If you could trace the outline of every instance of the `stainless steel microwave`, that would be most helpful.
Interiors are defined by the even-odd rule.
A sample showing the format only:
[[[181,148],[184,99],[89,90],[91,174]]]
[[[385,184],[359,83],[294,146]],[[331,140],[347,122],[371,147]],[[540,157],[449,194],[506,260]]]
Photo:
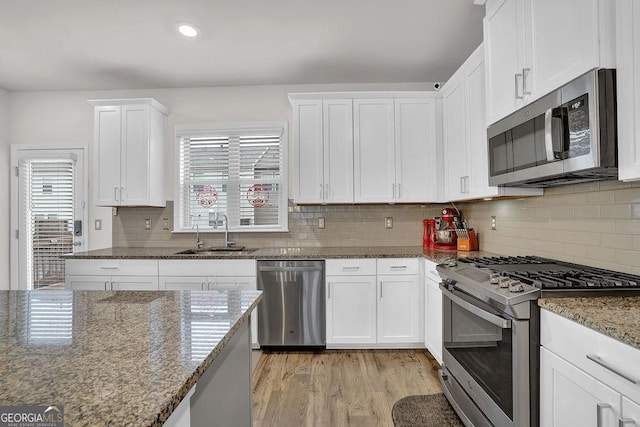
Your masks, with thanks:
[[[546,187],[565,184],[617,178],[616,82],[615,69],[598,69],[584,75],[490,126],[488,131],[489,184],[497,186]]]

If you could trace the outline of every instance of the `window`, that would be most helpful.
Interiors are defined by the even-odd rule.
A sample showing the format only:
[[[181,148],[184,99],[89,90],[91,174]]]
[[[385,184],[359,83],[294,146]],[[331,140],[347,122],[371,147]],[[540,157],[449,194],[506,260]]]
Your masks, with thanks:
[[[174,218],[174,231],[192,231],[196,224],[200,230],[212,230],[224,226],[222,213],[227,216],[229,231],[287,231],[287,191],[286,156],[287,150],[286,123],[247,123],[220,126],[210,125],[185,125],[176,127],[176,136],[178,148],[178,187]]]

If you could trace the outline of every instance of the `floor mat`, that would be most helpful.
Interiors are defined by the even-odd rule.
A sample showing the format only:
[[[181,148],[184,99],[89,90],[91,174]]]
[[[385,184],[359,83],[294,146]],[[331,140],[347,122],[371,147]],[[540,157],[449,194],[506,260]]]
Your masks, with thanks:
[[[463,424],[445,397],[442,393],[430,395],[417,395],[404,397],[396,402],[392,409],[392,416],[395,427],[430,427],[463,426]]]

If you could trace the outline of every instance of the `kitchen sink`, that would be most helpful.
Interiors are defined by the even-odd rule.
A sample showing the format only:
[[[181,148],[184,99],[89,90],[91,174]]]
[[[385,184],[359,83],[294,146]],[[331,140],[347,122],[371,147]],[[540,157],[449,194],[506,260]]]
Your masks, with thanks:
[[[236,246],[232,247],[214,247],[199,249],[189,249],[176,252],[176,255],[229,255],[248,254],[254,251],[252,250],[245,250],[245,246]]]

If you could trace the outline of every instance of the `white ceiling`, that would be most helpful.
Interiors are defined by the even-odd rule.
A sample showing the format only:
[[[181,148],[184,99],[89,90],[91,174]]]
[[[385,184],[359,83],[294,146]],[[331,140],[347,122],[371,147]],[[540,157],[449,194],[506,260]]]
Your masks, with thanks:
[[[0,0],[0,87],[12,91],[43,90],[125,89],[250,85],[333,83],[387,83],[445,81],[482,40],[482,21],[484,7],[474,5],[472,0]],[[187,39],[176,32],[174,23],[184,20],[194,22],[202,31],[198,39]]]

